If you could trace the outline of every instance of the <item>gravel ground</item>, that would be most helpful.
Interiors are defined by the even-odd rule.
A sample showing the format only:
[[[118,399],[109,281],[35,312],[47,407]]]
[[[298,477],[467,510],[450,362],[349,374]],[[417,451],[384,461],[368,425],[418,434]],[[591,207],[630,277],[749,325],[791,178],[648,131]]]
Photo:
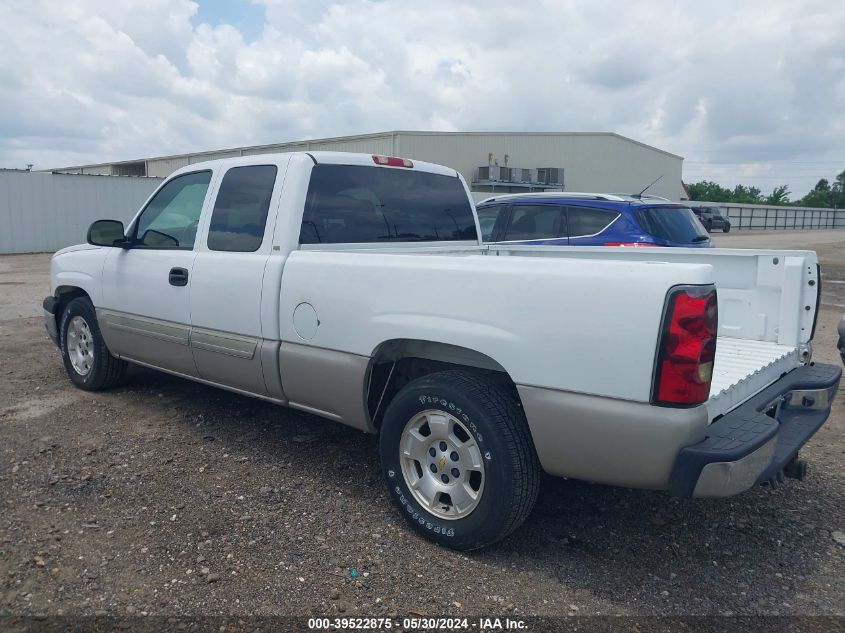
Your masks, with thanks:
[[[845,402],[840,391],[831,418],[802,454],[810,463],[810,478],[773,489],[758,488],[728,500],[677,500],[664,493],[628,490],[546,477],[536,509],[523,527],[505,541],[482,552],[462,555],[433,545],[411,532],[385,492],[377,460],[375,438],[330,422],[151,371],[134,369],[125,387],[94,395],[74,389],[64,375],[59,355],[45,333],[36,307],[46,293],[47,255],[0,256],[0,615],[154,615],[409,615],[720,615],[845,615],[845,479]],[[826,288],[816,341],[816,360],[840,363],[835,347],[836,325],[845,303],[845,282],[845,258],[838,232],[714,236],[719,245],[817,248],[822,256]]]

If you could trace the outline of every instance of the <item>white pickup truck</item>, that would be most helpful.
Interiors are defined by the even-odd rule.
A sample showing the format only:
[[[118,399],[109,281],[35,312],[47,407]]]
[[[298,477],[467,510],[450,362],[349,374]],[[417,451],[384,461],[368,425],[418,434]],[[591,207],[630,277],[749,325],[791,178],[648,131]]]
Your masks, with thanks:
[[[683,496],[728,496],[785,475],[803,476],[798,450],[827,419],[841,373],[839,367],[810,363],[820,277],[814,252],[704,249],[646,249],[481,245],[476,215],[464,180],[451,168],[394,157],[318,152],[251,156],[195,164],[177,171],[159,187],[125,230],[119,221],[98,221],[90,227],[87,244],[59,250],[51,262],[51,294],[44,302],[47,331],[60,348],[69,378],[81,389],[96,390],[116,385],[131,362],[315,414],[380,436],[380,456],[389,492],[418,532],[453,548],[472,549],[497,541],[516,528],[533,509],[542,470],[555,475],[624,486],[664,490]]]

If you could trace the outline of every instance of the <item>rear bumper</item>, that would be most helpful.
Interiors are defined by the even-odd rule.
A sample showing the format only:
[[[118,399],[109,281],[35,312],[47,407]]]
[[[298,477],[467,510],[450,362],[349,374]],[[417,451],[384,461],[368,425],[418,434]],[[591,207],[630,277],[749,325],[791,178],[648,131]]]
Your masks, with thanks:
[[[49,336],[58,347],[59,341],[57,319],[57,313],[59,305],[58,301],[54,296],[49,296],[44,299],[42,306],[43,306],[43,310],[45,327]]]
[[[705,405],[681,409],[654,406],[650,404],[517,384],[518,390],[541,466],[547,474],[625,487],[665,490],[669,487],[670,474],[679,451],[704,439],[708,428],[708,411]]]
[[[718,219],[714,218],[714,219],[709,220],[709,224],[705,224],[705,227],[709,229],[710,231],[715,230],[723,230],[731,227],[730,221],[722,219]]]
[[[676,496],[697,497],[723,497],[737,494],[778,475],[798,451],[827,420],[842,372],[837,365],[813,364],[795,369],[708,427],[706,439],[680,450],[670,478],[670,492]]]

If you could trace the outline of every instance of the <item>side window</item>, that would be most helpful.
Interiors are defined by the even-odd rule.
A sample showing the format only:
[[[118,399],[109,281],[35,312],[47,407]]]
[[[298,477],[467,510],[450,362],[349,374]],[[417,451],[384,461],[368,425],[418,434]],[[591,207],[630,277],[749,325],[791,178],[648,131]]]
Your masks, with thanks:
[[[189,249],[193,247],[202,207],[211,177],[212,171],[204,171],[178,176],[164,185],[144,209],[138,219],[134,233],[135,245],[139,247],[156,248],[172,248]]]
[[[511,219],[504,239],[508,241],[519,240],[552,239],[560,236],[561,207],[553,205],[513,205]]]
[[[498,218],[501,212],[508,208],[505,206],[495,206],[478,209],[477,210],[482,236],[482,240],[486,242],[492,241],[493,237],[493,232]]]
[[[258,165],[231,168],[226,173],[219,188],[210,223],[207,243],[209,250],[236,252],[253,252],[259,249],[263,240],[270,202],[277,173],[276,165]]]
[[[615,212],[596,208],[570,206],[568,209],[568,217],[569,237],[576,237],[591,236],[601,232],[620,215]]]

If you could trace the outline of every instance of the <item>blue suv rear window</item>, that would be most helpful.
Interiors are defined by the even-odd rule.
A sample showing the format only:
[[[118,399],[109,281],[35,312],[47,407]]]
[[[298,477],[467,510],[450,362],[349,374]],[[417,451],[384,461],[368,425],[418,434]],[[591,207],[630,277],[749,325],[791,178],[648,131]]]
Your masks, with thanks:
[[[661,207],[649,207],[638,210],[636,214],[638,222],[643,230],[655,236],[675,243],[690,244],[701,242],[709,239],[707,232],[700,224],[691,209],[684,207],[676,207],[665,206]]]

